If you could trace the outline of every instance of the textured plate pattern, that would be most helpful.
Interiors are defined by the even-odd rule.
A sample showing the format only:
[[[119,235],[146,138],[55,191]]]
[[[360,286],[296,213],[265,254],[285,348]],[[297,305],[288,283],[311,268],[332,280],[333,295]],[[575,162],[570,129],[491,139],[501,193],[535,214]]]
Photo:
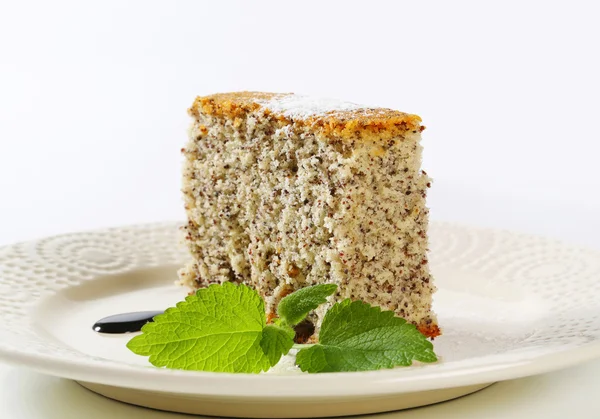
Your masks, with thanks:
[[[98,359],[56,344],[44,336],[40,336],[32,325],[29,310],[43,298],[64,288],[76,286],[104,275],[123,273],[133,269],[154,267],[171,264],[181,264],[186,255],[180,245],[177,226],[171,223],[127,227],[50,237],[34,242],[22,243],[0,249],[0,350],[8,352],[14,351],[20,354],[30,354],[34,356],[68,358],[74,361],[110,363],[107,359]]]
[[[436,277],[444,284],[443,274],[448,270],[473,273],[482,279],[483,284],[505,285],[508,290],[519,290],[522,294],[531,296],[544,305],[544,311],[548,316],[537,322],[536,327],[529,329],[530,335],[522,340],[512,342],[511,347],[502,348],[502,351],[528,351],[542,346],[547,350],[553,346],[576,346],[600,340],[600,252],[593,250],[567,245],[558,241],[529,235],[497,230],[485,230],[447,224],[434,223],[431,232],[431,260]],[[531,319],[523,318],[524,324]]]
[[[443,223],[433,223],[431,227],[431,264],[440,292],[436,306],[445,334],[434,343],[442,358],[441,363],[413,368],[363,373],[350,373],[339,379],[340,374],[313,376],[287,376],[283,375],[235,376],[245,387],[229,386],[234,377],[230,375],[173,371],[129,364],[86,354],[47,337],[32,322],[30,312],[44,297],[102,276],[155,267],[184,264],[186,251],[180,246],[177,224],[157,224],[127,227],[59,236],[0,248],[0,356],[52,374],[98,383],[148,389],[252,396],[268,390],[275,395],[311,394],[329,388],[329,394],[349,394],[357,391],[351,386],[361,385],[360,394],[421,390],[482,383],[547,371],[586,360],[600,354],[600,252],[578,248],[547,239],[501,231],[477,229]],[[488,317],[468,321],[452,315],[455,307],[468,314],[469,304],[482,303],[466,298],[470,294],[493,295],[496,302],[506,300],[508,308],[514,303],[515,311],[490,310]],[[285,379],[295,381],[294,386],[274,385]],[[519,316],[523,316],[523,327],[517,327]],[[530,299],[537,308],[528,310]],[[496,327],[505,321],[511,327]]]

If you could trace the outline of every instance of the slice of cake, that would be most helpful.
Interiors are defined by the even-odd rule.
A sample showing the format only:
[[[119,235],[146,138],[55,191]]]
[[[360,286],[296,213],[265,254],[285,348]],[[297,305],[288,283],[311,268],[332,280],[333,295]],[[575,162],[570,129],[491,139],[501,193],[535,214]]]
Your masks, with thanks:
[[[392,311],[416,325],[422,333],[432,338],[440,334],[431,305],[435,288],[428,268],[427,245],[428,210],[425,201],[430,180],[421,167],[421,119],[417,116],[382,108],[368,108],[350,103],[316,99],[290,94],[240,92],[198,97],[189,111],[193,119],[187,146],[182,150],[185,156],[183,190],[188,221],[184,229],[192,260],[180,273],[181,282],[194,289],[226,281],[242,282],[255,288],[265,299],[271,319],[281,298],[300,287],[322,283],[338,283],[338,291],[329,304],[347,298],[363,301]],[[328,307],[324,305],[311,316],[317,330]]]

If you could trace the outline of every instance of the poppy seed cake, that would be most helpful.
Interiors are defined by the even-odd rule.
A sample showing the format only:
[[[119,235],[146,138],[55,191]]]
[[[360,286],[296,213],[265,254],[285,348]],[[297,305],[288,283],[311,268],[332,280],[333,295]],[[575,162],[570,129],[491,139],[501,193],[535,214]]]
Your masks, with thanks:
[[[440,334],[431,306],[434,287],[428,266],[427,249],[428,210],[425,205],[426,193],[431,181],[421,167],[421,120],[418,116],[381,108],[367,108],[349,103],[316,99],[290,94],[240,92],[198,97],[189,111],[193,119],[185,154],[183,189],[188,223],[183,228],[192,259],[179,273],[182,284],[194,289],[226,281],[242,282],[255,288],[265,299],[268,316],[273,319],[279,299],[297,289],[318,283],[336,283],[339,291],[310,317],[318,330],[325,312],[333,302],[348,298],[363,301],[392,311],[416,325],[422,333],[432,338]]]

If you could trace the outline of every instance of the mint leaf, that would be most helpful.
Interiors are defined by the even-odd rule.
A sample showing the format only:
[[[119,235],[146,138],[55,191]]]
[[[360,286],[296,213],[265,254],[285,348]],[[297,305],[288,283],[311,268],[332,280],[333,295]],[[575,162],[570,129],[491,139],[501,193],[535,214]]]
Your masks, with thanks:
[[[286,323],[293,326],[305,319],[308,313],[327,301],[327,297],[331,295],[336,291],[338,285],[332,284],[320,284],[303,288],[292,293],[282,299],[277,308],[277,314]]]
[[[303,371],[313,373],[347,371],[362,371],[411,365],[413,360],[424,362],[434,362],[438,359],[433,351],[433,345],[413,325],[394,315],[392,311],[383,311],[378,307],[373,307],[360,301],[345,300],[336,304],[326,313],[319,335],[319,344],[300,350],[296,358],[296,363]]]
[[[277,365],[282,355],[287,354],[294,344],[294,330],[289,327],[284,327],[277,325],[267,325],[263,330],[263,335],[260,344],[263,351],[268,358],[271,366]]]
[[[213,285],[198,291],[162,314],[155,317],[153,323],[146,324],[142,329],[142,333],[129,341],[127,347],[136,354],[149,356],[149,360],[154,366],[191,370],[257,373],[267,370],[278,362],[282,354],[286,354],[293,343],[293,331],[280,327],[267,327],[263,300],[257,292],[246,286],[227,282],[221,285]]]

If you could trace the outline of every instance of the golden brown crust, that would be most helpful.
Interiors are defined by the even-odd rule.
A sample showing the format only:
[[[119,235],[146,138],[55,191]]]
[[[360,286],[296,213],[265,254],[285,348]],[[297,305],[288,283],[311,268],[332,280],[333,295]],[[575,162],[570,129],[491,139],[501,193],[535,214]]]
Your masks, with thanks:
[[[261,92],[232,92],[230,93],[220,93],[196,98],[192,106],[189,110],[190,114],[196,117],[201,113],[212,116],[232,118],[239,117],[253,111],[257,110],[261,106],[256,101],[269,100],[279,95],[276,94]]]
[[[420,125],[421,120],[419,116],[405,113],[385,108],[366,108],[328,112],[324,115],[316,115],[301,119],[292,120],[280,113],[275,112],[258,103],[286,96],[290,94],[283,94],[260,92],[233,92],[231,93],[222,93],[201,97],[197,97],[189,111],[190,115],[197,118],[200,113],[211,116],[234,119],[242,117],[261,108],[265,108],[265,114],[270,115],[284,123],[294,123],[301,126],[309,126],[314,128],[323,136],[343,139],[384,140],[401,135],[408,131],[421,131],[425,128]]]
[[[433,323],[428,324],[426,323],[422,323],[417,326],[418,331],[424,335],[429,338],[433,339],[441,335],[441,331],[438,325]]]

